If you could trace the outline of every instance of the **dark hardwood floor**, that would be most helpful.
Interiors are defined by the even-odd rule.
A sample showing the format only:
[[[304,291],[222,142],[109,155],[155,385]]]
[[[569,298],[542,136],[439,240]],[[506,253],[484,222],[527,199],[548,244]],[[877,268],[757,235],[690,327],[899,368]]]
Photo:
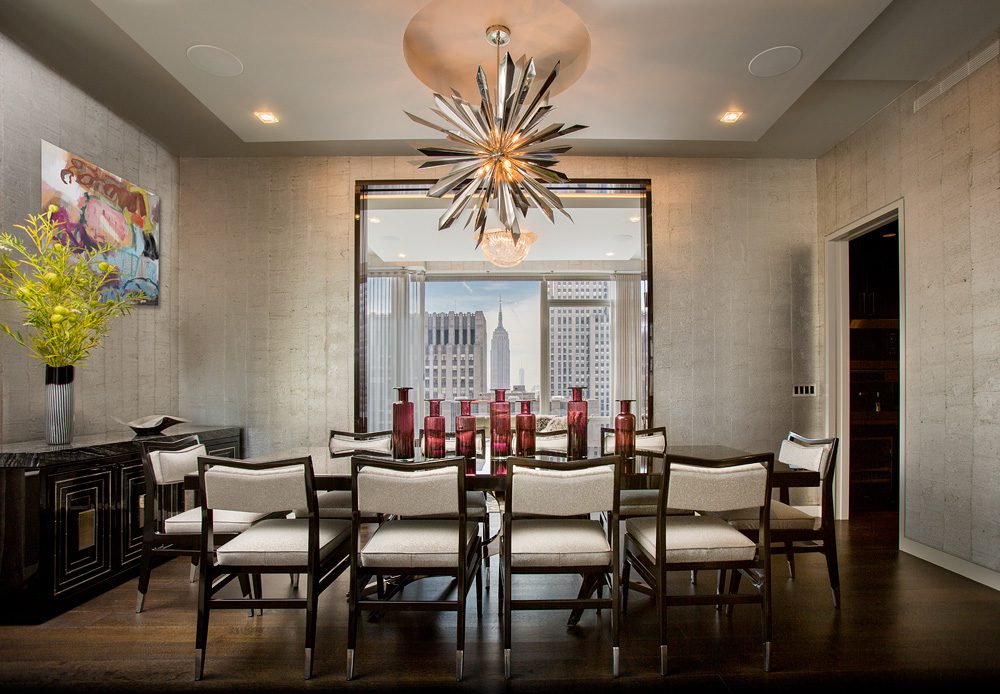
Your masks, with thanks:
[[[188,565],[179,559],[155,569],[144,614],[134,614],[136,579],[42,625],[0,627],[0,682],[6,690],[126,691],[389,690],[456,690],[486,692],[696,691],[700,692],[822,690],[848,691],[852,687],[937,691],[1000,681],[1000,593],[896,550],[896,515],[871,515],[839,524],[843,604],[839,611],[832,606],[824,561],[820,555],[799,556],[795,581],[789,580],[783,558],[774,560],[774,640],[772,673],[763,673],[758,609],[740,605],[730,619],[709,607],[671,608],[669,675],[658,676],[655,614],[649,598],[633,591],[622,634],[622,675],[611,678],[610,615],[587,612],[577,627],[566,628],[566,612],[516,612],[513,621],[513,676],[505,683],[497,604],[496,560],[483,618],[476,619],[474,593],[470,595],[464,682],[454,681],[454,616],[423,612],[390,613],[361,625],[354,681],[345,681],[346,617],[346,576],[322,595],[314,680],[302,680],[304,616],[301,612],[271,610],[252,618],[241,611],[212,613],[204,681],[193,682],[196,585],[187,582]],[[527,576],[514,587],[518,594],[575,591],[576,581]],[[452,589],[446,580],[428,579],[408,586],[403,595],[431,594]],[[266,577],[264,590],[291,591],[287,576]],[[715,576],[699,576],[698,591],[713,591]]]

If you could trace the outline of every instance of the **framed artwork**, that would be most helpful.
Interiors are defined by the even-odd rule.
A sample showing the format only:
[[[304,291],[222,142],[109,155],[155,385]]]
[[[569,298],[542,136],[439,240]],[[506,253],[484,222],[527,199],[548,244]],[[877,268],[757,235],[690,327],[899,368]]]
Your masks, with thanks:
[[[52,219],[63,222],[61,229],[67,246],[82,249],[91,249],[101,245],[110,246],[110,250],[103,258],[118,269],[117,279],[107,290],[113,294],[131,290],[142,290],[147,297],[140,303],[157,306],[159,300],[159,258],[160,202],[158,196],[76,155],[43,140],[41,144],[41,209],[46,210],[52,203],[58,208]]]

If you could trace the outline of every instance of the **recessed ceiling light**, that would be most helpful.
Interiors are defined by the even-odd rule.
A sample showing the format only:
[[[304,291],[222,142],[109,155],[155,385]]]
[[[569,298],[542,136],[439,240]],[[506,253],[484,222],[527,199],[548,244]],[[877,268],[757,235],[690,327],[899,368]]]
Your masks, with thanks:
[[[255,111],[253,115],[262,123],[267,124],[275,124],[279,122],[277,115],[270,111]]]
[[[200,44],[190,46],[186,52],[188,60],[196,67],[210,74],[221,77],[234,77],[240,75],[244,69],[243,62],[232,53],[222,48],[212,45]]]
[[[399,253],[398,256],[400,258],[406,258],[406,254],[404,253]]]
[[[610,251],[605,253],[606,256],[610,257],[615,255],[615,253],[614,251]]]
[[[773,77],[789,71],[798,64],[802,56],[802,51],[794,46],[785,45],[769,48],[759,53],[749,62],[748,69],[751,74],[757,77]]]
[[[381,222],[380,218],[376,216],[373,216],[368,218],[369,223],[373,224],[377,224]]]
[[[893,238],[897,236],[898,235],[894,232],[883,233],[882,236],[884,238]]]
[[[634,215],[629,218],[629,221],[633,223],[637,223],[640,221],[641,217],[637,215]]]
[[[742,111],[727,111],[720,119],[721,122],[729,124],[737,122],[742,117],[743,113]]]

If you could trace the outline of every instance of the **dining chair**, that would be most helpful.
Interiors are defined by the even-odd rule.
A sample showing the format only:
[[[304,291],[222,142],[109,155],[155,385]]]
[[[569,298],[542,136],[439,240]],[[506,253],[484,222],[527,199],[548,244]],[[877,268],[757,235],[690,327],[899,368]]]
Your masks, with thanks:
[[[656,512],[658,493],[658,489],[624,489],[621,493],[621,519],[642,516],[654,516]],[[662,458],[666,448],[666,427],[654,427],[635,431],[635,453],[651,457]],[[601,456],[615,453],[615,429],[606,427],[601,427]],[[686,515],[691,512],[680,510],[668,510],[668,513]]]
[[[774,455],[768,453],[742,456],[723,468],[694,458],[666,455],[661,476],[656,515],[628,519],[625,524],[624,564],[622,582],[627,585],[633,568],[655,594],[659,629],[660,675],[667,673],[667,607],[680,605],[752,603],[760,604],[765,672],[770,669],[772,635],[769,513]],[[749,577],[752,593],[697,594],[690,591],[670,593],[668,572],[695,570],[733,571]],[[715,514],[730,510],[756,508],[761,522],[753,540]],[[668,508],[696,511],[694,515],[676,516],[665,513]],[[622,614],[627,613],[627,590],[622,596]]]
[[[577,461],[548,461],[517,457],[508,458],[506,472],[506,506],[503,516],[502,569],[501,592],[505,679],[511,675],[512,615],[514,610],[610,608],[612,624],[612,673],[616,678],[619,673],[619,495],[621,483],[621,459],[616,455]],[[584,579],[579,593],[575,598],[513,599],[515,574],[579,574]],[[596,514],[610,513],[611,532],[607,533]],[[600,586],[610,587],[609,596],[590,597]]]
[[[791,431],[781,444],[777,460],[790,466],[808,469],[818,473],[820,478],[820,505],[792,505],[773,499],[770,508],[770,526],[771,554],[785,554],[790,577],[795,578],[794,554],[811,553],[822,553],[826,560],[834,607],[839,609],[841,600],[833,501],[833,485],[839,441],[839,437],[821,438],[808,438]],[[759,521],[750,508],[719,514],[723,518],[737,528],[751,534],[756,531]],[[739,576],[731,576],[730,593],[738,589]]]
[[[186,474],[197,472],[197,459],[207,453],[196,434],[173,440],[153,440],[137,442],[143,467],[145,489],[142,497],[143,531],[136,608],[136,614],[143,611],[154,560],[160,558],[190,557],[191,562],[191,582],[197,579],[197,567],[201,554],[202,508],[197,506],[185,510],[183,482]],[[216,537],[227,540],[244,531],[261,518],[261,514],[219,509],[214,517]],[[242,574],[239,578],[245,596],[250,596],[251,588],[248,576]]]
[[[252,608],[300,609],[305,611],[305,679],[312,678],[318,597],[349,565],[351,521],[320,518],[316,498],[312,456],[297,457],[258,462],[199,455],[198,462],[200,492],[203,500],[199,598],[195,650],[195,680],[203,678],[210,610],[242,608],[248,602]],[[249,601],[217,596],[235,575],[241,573],[305,573],[307,594],[303,597],[285,596],[266,598],[259,592]],[[215,514],[222,508],[268,516],[233,538],[222,541],[213,532]],[[291,509],[308,508],[307,517],[288,517]]]
[[[480,524],[486,590],[490,589],[490,574],[491,564],[489,546],[491,538],[491,520],[485,491],[468,491],[467,496],[467,516],[477,520]],[[475,443],[476,457],[481,458],[485,456],[486,448],[486,428],[476,428],[475,433]],[[445,456],[454,458],[456,450],[456,432],[445,432]],[[425,436],[422,427],[418,434],[418,442],[421,450],[427,460],[424,444]]]
[[[465,606],[472,581],[476,584],[477,614],[482,611],[482,551],[477,522],[468,523],[465,464],[465,458],[450,458],[416,463],[353,457],[351,471],[353,526],[351,534],[351,561],[347,656],[347,680],[353,679],[359,627],[359,611],[431,610],[456,612],[456,677],[460,682],[463,677],[466,610]],[[449,575],[458,584],[453,598],[412,600],[372,597],[363,590],[374,574],[398,575],[402,580]],[[362,545],[361,528],[364,515],[379,514],[387,518]]]
[[[552,455],[568,457],[568,430],[564,429],[549,430],[536,432],[536,453],[542,453],[546,455]]]

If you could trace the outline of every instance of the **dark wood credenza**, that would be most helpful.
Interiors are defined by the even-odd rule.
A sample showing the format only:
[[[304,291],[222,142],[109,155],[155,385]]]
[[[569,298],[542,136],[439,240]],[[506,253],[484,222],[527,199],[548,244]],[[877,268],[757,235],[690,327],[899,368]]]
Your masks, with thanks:
[[[69,445],[51,446],[40,440],[0,445],[0,623],[39,623],[137,575],[143,534],[144,477],[137,442],[155,439],[173,439],[196,433],[210,454],[231,457],[243,457],[242,428],[177,424],[158,436],[135,437],[131,431],[78,437]]]

